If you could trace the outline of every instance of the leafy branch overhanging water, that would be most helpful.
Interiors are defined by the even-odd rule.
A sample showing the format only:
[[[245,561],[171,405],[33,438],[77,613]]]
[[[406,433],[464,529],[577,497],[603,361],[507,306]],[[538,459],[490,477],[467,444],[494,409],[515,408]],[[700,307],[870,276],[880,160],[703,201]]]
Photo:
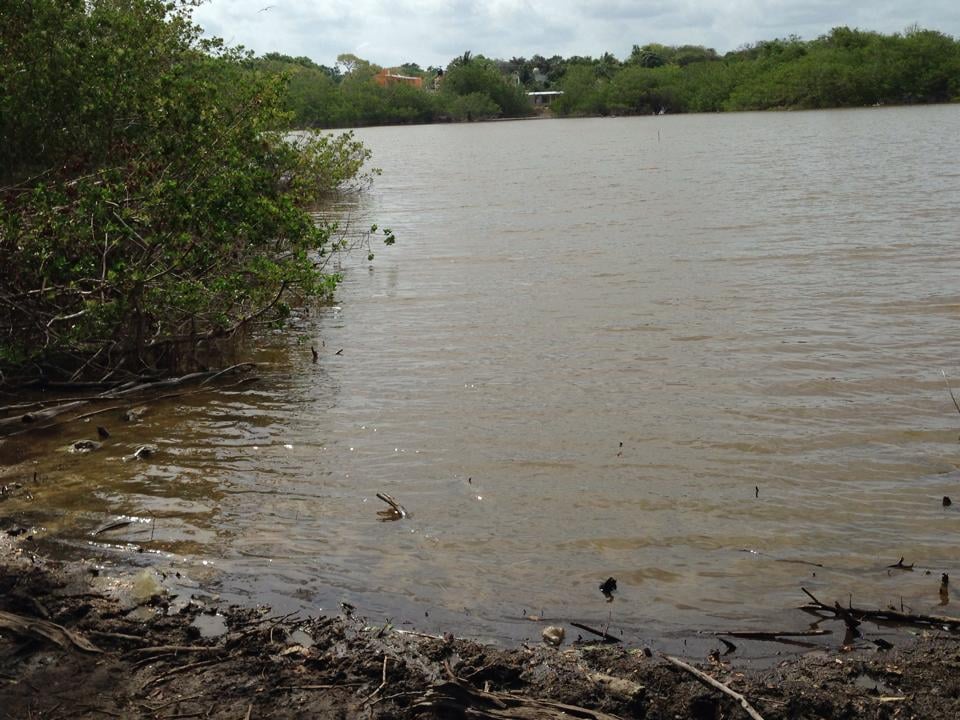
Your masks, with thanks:
[[[149,0],[38,0],[4,5],[0,19],[0,385],[33,379],[102,379],[189,369],[217,359],[217,345],[256,320],[282,319],[293,301],[330,295],[340,276],[326,271],[326,258],[343,244],[332,226],[318,221],[307,211],[340,186],[370,180],[363,168],[370,154],[352,135],[290,137],[282,132],[291,120],[282,107],[285,78],[243,70],[245,53],[204,37],[190,18],[194,2]]]

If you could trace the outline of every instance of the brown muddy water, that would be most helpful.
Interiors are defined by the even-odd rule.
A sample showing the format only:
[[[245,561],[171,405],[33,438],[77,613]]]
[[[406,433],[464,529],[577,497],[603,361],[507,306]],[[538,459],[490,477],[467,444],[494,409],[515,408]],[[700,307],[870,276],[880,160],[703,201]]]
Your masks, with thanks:
[[[939,607],[939,573],[960,579],[956,546],[960,524],[960,422],[940,374],[945,369],[960,391],[960,106],[909,109],[582,120],[367,129],[359,133],[385,172],[371,192],[341,207],[356,228],[374,220],[397,231],[398,245],[379,251],[372,267],[355,257],[334,305],[304,315],[292,335],[266,334],[248,355],[260,364],[258,384],[155,404],[139,424],[124,424],[112,416],[47,437],[5,442],[6,479],[25,479],[28,491],[0,501],[0,516],[37,524],[36,544],[47,553],[173,567],[208,592],[281,610],[331,611],[346,600],[371,617],[500,640],[540,635],[525,614],[606,625],[635,643],[686,635],[692,630],[805,628],[803,585],[822,598],[873,607],[902,603],[918,612],[960,613],[956,600]],[[98,421],[113,431],[101,450],[80,457],[59,448],[94,433]],[[412,513],[399,522],[379,522],[377,491],[391,493]],[[158,454],[138,462],[121,459],[144,441],[159,445]],[[138,522],[93,538],[89,532],[119,515]],[[597,586],[610,575],[619,581],[614,601],[606,603]],[[312,364],[309,346],[324,341],[319,363]],[[888,570],[903,555],[914,572]]]

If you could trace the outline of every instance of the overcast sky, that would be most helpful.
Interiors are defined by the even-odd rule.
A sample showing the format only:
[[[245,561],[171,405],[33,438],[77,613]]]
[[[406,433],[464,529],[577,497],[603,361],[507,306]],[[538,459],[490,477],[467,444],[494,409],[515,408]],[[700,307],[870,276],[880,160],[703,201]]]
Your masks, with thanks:
[[[599,55],[608,50],[623,60],[633,45],[651,43],[704,45],[725,53],[744,44],[794,34],[810,41],[839,24],[887,33],[898,32],[913,24],[960,37],[960,2],[954,0],[597,0],[590,2],[558,0],[210,0],[195,12],[195,20],[209,32],[261,54],[272,50],[295,56],[303,55],[331,66],[339,53],[352,53],[384,67],[414,61],[422,66],[443,65],[466,50],[496,58],[535,55]]]

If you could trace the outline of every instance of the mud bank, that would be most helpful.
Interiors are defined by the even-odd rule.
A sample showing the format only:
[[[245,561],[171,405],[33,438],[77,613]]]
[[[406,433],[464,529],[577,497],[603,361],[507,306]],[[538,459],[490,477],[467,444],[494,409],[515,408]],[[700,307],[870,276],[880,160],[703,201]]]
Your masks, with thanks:
[[[338,617],[276,617],[266,608],[221,607],[214,598],[153,594],[149,577],[132,578],[125,586],[99,583],[96,565],[45,562],[23,547],[8,545],[0,557],[0,718],[300,718],[581,718],[708,719],[749,717],[739,702],[648,648],[585,644],[523,645],[510,649],[494,648],[449,635],[431,636],[388,626],[370,626],[346,607]],[[960,646],[955,637],[927,631],[904,648],[824,652],[792,657],[762,670],[721,657],[688,659],[692,664],[746,699],[756,716],[769,720],[792,718],[960,718]]]

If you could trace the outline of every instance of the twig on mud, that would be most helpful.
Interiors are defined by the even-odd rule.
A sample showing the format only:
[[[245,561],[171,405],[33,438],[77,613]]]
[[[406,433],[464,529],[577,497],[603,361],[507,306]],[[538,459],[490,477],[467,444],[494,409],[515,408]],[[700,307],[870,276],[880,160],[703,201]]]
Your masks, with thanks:
[[[206,696],[202,693],[184,697],[178,697],[162,703],[158,705],[154,705],[144,702],[138,702],[137,704],[151,712],[156,713],[175,704],[195,701]]]
[[[667,655],[661,656],[670,663],[692,674],[700,680],[704,682],[737,701],[741,706],[753,720],[764,720],[763,718],[742,694],[738,693],[719,681],[707,674],[682,661],[677,658]]]
[[[451,681],[433,685],[412,707],[415,712],[429,710],[441,717],[465,717],[465,711],[469,711],[469,717],[481,720],[556,720],[575,718],[586,720],[619,720],[617,716],[583,707],[507,693],[498,693],[480,690],[459,681]]]
[[[163,646],[155,646],[131,650],[131,654],[136,655],[146,655],[172,653],[207,652],[220,652],[224,648],[217,646],[191,646],[169,645]]]
[[[0,610],[0,629],[7,629],[20,635],[36,639],[44,639],[57,645],[62,648],[73,646],[83,651],[91,653],[100,653],[104,651],[94,645],[81,635],[55,623],[38,618],[30,618]]]
[[[103,708],[86,705],[76,705],[75,709],[83,710],[89,713],[93,713],[105,715],[112,717],[122,718],[127,716]],[[52,717],[53,712],[59,707],[59,705],[47,712],[48,717]]]
[[[382,683],[368,696],[361,702],[361,705],[368,703],[371,699],[382,691],[387,686],[387,667],[388,659],[386,654],[384,654],[382,673]]]
[[[110,639],[134,642],[143,643],[147,641],[139,636],[121,633],[120,633],[91,630],[86,632],[90,635]]]
[[[174,668],[166,673],[151,679],[141,688],[141,691],[145,691],[152,686],[159,684],[168,679],[174,675],[190,670],[220,662],[220,658],[213,659],[196,662]]]
[[[250,720],[252,712],[252,703],[249,703],[245,717],[245,720]]]
[[[391,631],[396,634],[403,635],[412,636],[426,639],[437,640],[444,640],[444,637],[440,635],[434,635],[413,631],[395,628]]]
[[[370,704],[371,708],[381,702],[385,702],[403,697],[408,697],[421,695],[423,692],[419,691],[407,691],[379,697]]]

